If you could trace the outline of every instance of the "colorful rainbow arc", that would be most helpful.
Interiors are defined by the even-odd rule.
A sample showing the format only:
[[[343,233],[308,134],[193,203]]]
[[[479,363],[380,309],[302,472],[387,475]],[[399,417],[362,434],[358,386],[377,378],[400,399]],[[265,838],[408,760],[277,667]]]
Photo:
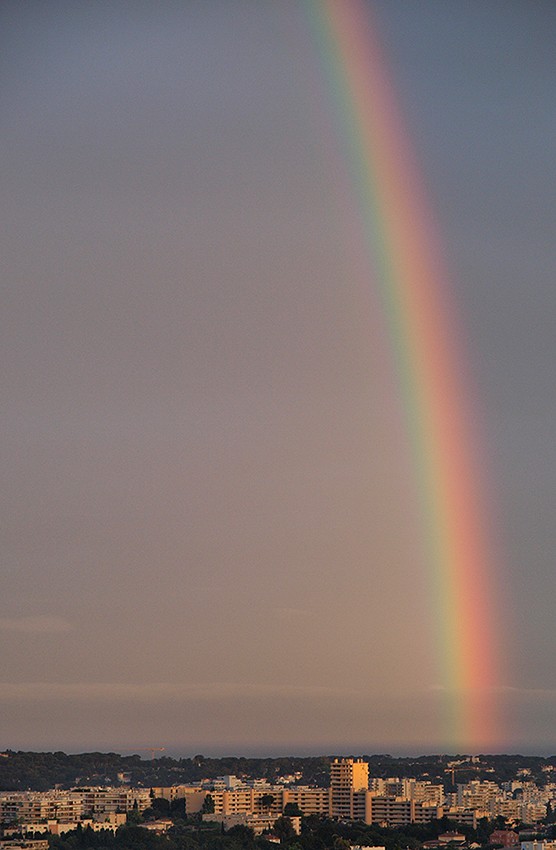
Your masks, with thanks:
[[[451,743],[472,748],[494,745],[502,732],[495,699],[499,669],[493,588],[493,567],[487,539],[478,465],[478,448],[471,433],[472,420],[463,359],[443,271],[417,169],[413,163],[375,34],[369,23],[369,8],[359,0],[308,0],[309,13],[340,119],[339,125],[349,163],[359,219],[366,234],[370,279],[375,279],[392,346],[410,434],[433,593],[442,682],[448,701],[446,736]]]

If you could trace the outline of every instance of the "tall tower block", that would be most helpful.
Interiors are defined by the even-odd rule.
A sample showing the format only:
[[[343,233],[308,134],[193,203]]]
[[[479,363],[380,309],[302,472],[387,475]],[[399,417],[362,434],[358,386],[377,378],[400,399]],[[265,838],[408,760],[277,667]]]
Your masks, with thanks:
[[[332,813],[334,817],[365,820],[365,804],[369,773],[368,764],[361,759],[345,758],[336,758],[331,764],[331,781]]]

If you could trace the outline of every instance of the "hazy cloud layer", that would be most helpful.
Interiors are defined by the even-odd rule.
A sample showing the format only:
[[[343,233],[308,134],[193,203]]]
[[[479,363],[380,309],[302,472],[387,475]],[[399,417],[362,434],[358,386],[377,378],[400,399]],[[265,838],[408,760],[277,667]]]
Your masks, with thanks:
[[[17,700],[68,700],[78,701],[105,700],[109,701],[116,700],[151,702],[177,699],[197,701],[225,699],[280,698],[300,697],[319,698],[339,698],[343,695],[350,696],[361,696],[361,692],[321,687],[309,687],[274,684],[270,685],[243,683],[206,683],[188,685],[173,683],[99,683],[84,681],[69,683],[36,682],[32,683],[0,683],[1,691],[0,700],[12,701]]]
[[[11,745],[17,748],[27,746],[40,749],[89,749],[97,746],[123,751],[139,747],[154,739],[174,752],[191,752],[200,748],[206,753],[239,752],[370,752],[383,750],[385,735],[392,745],[388,751],[419,753],[426,751],[429,741],[435,740],[443,750],[450,751],[450,740],[442,732],[445,713],[444,695],[431,689],[370,696],[364,689],[354,690],[229,683],[178,685],[171,683],[93,683],[85,681],[69,683],[1,683],[0,705],[5,723],[20,730],[13,736]],[[510,689],[505,695],[507,727],[504,742],[509,748],[519,750],[525,745],[533,752],[545,752],[550,733],[556,693]],[[258,730],[256,742],[245,733],[252,726]],[[65,719],[63,731],[56,722],[61,711]],[[409,713],[414,722],[406,721]]]
[[[34,616],[6,617],[0,617],[0,631],[4,631],[39,635],[65,633],[72,630],[72,624],[67,620],[61,617],[45,615],[38,615]]]

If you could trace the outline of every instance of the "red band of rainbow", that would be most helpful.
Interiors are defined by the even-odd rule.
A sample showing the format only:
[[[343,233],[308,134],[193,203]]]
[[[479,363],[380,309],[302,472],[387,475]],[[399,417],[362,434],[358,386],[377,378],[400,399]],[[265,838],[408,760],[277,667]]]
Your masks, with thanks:
[[[414,458],[416,488],[421,507],[423,537],[437,629],[437,654],[440,662],[442,686],[447,698],[445,739],[447,743],[472,750],[495,745],[502,733],[496,698],[500,673],[498,625],[495,621],[493,558],[487,538],[487,514],[482,493],[478,446],[472,432],[473,419],[462,351],[450,297],[418,171],[413,161],[367,6],[360,0],[308,0],[310,16],[339,118],[340,135],[352,178],[352,190],[369,261],[369,279],[375,282],[391,344]]]

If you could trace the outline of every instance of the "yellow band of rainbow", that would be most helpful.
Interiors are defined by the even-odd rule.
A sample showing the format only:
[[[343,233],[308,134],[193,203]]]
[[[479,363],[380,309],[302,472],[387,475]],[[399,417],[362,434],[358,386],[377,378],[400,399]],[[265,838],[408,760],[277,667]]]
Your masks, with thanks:
[[[357,0],[308,0],[309,15],[338,120],[342,145],[349,169],[359,229],[364,233],[370,280],[376,288],[388,333],[411,446],[431,593],[442,688],[446,694],[445,743],[471,750],[495,746],[503,736],[496,700],[500,672],[499,625],[495,620],[495,572],[487,534],[488,522],[478,459],[480,455],[476,441],[463,352],[447,283],[418,170],[414,163],[367,4]]]

